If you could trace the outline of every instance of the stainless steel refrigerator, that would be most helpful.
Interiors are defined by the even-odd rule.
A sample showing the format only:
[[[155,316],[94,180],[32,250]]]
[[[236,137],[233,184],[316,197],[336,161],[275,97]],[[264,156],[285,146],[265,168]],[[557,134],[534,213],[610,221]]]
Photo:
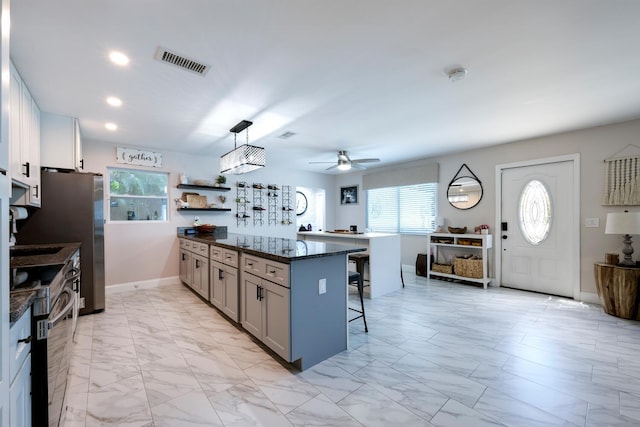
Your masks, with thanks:
[[[84,308],[80,308],[80,314],[87,314],[105,310],[104,237],[103,177],[99,174],[85,173],[68,173],[43,171],[41,177],[42,207],[30,212],[29,217],[19,229],[16,236],[18,244],[61,243],[78,242],[82,244],[80,251],[81,271],[80,297],[84,299]]]

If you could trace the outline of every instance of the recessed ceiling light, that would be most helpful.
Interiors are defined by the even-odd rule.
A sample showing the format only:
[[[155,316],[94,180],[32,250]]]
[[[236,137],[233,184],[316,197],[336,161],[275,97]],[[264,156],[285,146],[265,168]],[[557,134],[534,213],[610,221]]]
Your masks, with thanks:
[[[114,107],[118,107],[122,106],[122,100],[116,97],[112,96],[106,98],[106,102],[110,105]]]
[[[124,66],[128,65],[129,61],[129,59],[124,53],[116,51],[111,51],[109,55],[110,60],[115,64],[120,66]]]
[[[117,130],[118,126],[114,123],[113,123],[110,122],[105,124],[105,128],[111,131],[113,131]]]

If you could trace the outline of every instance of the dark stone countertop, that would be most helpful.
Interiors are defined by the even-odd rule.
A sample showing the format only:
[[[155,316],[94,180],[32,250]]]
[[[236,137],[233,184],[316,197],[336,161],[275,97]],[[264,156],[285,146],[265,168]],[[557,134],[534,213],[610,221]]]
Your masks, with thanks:
[[[64,265],[69,258],[80,248],[81,244],[76,242],[71,243],[49,244],[16,245],[10,248],[10,270],[9,274],[13,274],[15,270],[28,272],[33,271],[37,274],[44,272],[50,274],[53,269],[44,269],[41,267]],[[20,318],[33,302],[37,292],[37,287],[28,286],[27,282],[27,287],[16,289],[10,291],[10,323],[12,324]],[[46,252],[52,248],[62,248],[54,253],[46,253],[31,255],[18,255],[27,251],[35,251],[42,250]],[[38,279],[30,276],[30,280],[36,280]]]
[[[207,244],[212,244],[229,249],[250,254],[283,263],[289,263],[299,260],[323,257],[365,251],[365,247],[354,245],[328,243],[324,242],[307,241],[283,238],[228,233],[224,238],[217,237],[213,234],[178,234],[179,237]]]
[[[74,242],[70,243],[39,244],[21,245],[17,245],[10,248],[10,268],[31,267],[63,264],[72,256],[74,252],[80,248],[81,243]],[[23,251],[36,251],[40,250],[44,252],[48,250],[52,250],[52,248],[62,248],[54,253],[45,253],[33,255],[15,255]]]
[[[35,298],[37,293],[37,289],[22,289],[20,290],[11,291],[10,296],[10,325],[12,325],[19,320],[22,316],[32,304]]]

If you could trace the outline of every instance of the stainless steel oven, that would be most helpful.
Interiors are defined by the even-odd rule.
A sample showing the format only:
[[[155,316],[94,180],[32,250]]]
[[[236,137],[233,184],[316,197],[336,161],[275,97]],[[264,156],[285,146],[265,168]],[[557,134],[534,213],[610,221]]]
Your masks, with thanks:
[[[60,425],[65,411],[64,402],[69,368],[71,357],[73,329],[78,311],[76,294],[73,287],[73,282],[77,279],[79,272],[73,268],[72,259],[63,268],[59,270],[47,285],[42,287],[40,292],[41,296],[34,307],[33,324],[36,339],[32,343],[32,417],[34,426],[45,426],[56,427]]]

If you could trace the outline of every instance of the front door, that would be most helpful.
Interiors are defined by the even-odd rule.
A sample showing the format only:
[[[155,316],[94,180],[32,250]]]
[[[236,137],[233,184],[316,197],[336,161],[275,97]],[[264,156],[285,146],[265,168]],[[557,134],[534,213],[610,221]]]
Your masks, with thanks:
[[[574,275],[576,235],[574,236],[574,210],[578,209],[574,202],[574,161],[559,161],[535,165],[502,169],[502,199],[501,218],[502,226],[501,235],[502,241],[501,266],[502,286],[574,298]]]

